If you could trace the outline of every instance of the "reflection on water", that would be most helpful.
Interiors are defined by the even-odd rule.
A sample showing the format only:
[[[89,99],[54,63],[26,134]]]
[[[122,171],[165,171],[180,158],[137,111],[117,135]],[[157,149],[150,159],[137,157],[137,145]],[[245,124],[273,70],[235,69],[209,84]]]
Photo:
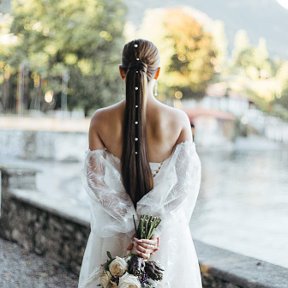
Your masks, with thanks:
[[[288,149],[284,147],[278,148],[272,145],[265,145],[257,143],[252,145],[247,139],[238,148],[240,149],[223,151],[203,151],[197,148],[202,164],[202,183],[197,203],[192,218],[191,225],[193,237],[202,241],[240,253],[288,267]],[[12,162],[16,164],[23,164],[41,169],[42,173],[37,176],[37,186],[41,193],[45,194],[59,203],[65,203],[65,207],[69,204],[74,211],[82,210],[82,215],[86,215],[89,220],[89,211],[87,203],[87,196],[81,185],[80,176],[82,162],[74,163],[47,161],[24,161],[1,156],[1,162]],[[83,158],[85,152],[83,148]]]
[[[208,243],[250,256],[288,267],[288,180],[288,149],[284,147],[282,149],[262,150],[246,150],[214,152],[198,152],[202,162],[202,184],[198,200],[191,222],[193,237]]]

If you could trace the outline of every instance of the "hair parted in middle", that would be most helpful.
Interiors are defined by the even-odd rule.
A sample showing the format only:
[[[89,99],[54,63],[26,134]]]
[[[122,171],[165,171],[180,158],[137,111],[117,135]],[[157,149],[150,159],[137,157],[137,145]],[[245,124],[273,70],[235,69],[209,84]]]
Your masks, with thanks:
[[[122,54],[122,61],[121,68],[125,71],[126,97],[126,102],[123,128],[123,141],[121,161],[121,173],[124,186],[135,206],[140,199],[152,189],[154,184],[151,170],[147,156],[147,147],[145,123],[146,121],[145,108],[146,86],[154,77],[160,65],[160,57],[157,47],[150,41],[142,39],[136,39],[125,44]]]

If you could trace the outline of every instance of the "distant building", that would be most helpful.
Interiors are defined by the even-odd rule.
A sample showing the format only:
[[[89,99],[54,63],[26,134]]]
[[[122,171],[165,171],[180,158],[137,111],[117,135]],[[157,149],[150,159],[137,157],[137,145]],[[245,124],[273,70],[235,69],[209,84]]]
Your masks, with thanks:
[[[194,137],[196,143],[202,146],[222,146],[231,143],[235,139],[237,131],[236,130],[236,118],[240,118],[248,112],[254,104],[250,102],[247,97],[234,93],[227,88],[227,83],[223,82],[212,84],[206,89],[206,95],[201,100],[197,101],[193,99],[185,99],[181,100],[181,106],[177,106],[185,111],[189,117],[190,121],[194,126]]]
[[[206,96],[202,100],[202,106],[207,108],[218,109],[222,111],[230,112],[237,116],[241,116],[246,113],[249,109],[250,104],[247,96],[245,95],[241,95],[236,93],[232,91],[227,88],[227,83],[223,82],[213,84],[209,85],[206,91]]]
[[[191,125],[194,140],[198,145],[206,147],[223,146],[230,145],[235,137],[235,120],[236,118],[233,114],[226,112],[198,107],[196,108],[182,108],[182,110],[186,112],[189,118]]]
[[[244,95],[243,96],[239,94],[232,92],[227,89],[227,84],[223,82],[212,84],[206,89],[206,94],[202,100],[196,101],[192,99],[186,100],[182,100],[182,107],[197,107],[199,106],[203,108],[210,109],[218,110],[232,113],[237,116],[241,116],[245,114],[250,108],[253,103]]]

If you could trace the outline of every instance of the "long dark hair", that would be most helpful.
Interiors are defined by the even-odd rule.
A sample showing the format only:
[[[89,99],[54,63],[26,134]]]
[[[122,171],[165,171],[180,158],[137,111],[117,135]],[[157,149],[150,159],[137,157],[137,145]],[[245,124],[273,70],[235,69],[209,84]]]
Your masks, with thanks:
[[[141,39],[137,39],[125,44],[122,54],[122,67],[125,71],[126,93],[126,100],[125,113],[123,127],[123,141],[121,161],[121,171],[123,183],[126,190],[134,204],[135,208],[138,201],[153,188],[154,182],[147,155],[146,126],[146,89],[147,83],[153,79],[159,65],[160,61],[158,50],[152,42]]]

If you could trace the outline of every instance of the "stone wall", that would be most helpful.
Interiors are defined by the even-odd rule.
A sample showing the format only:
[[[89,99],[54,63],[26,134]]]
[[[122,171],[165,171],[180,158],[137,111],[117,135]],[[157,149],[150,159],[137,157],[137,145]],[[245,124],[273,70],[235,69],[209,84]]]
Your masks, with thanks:
[[[206,244],[200,241],[194,241],[200,264],[203,284],[203,288],[258,288],[288,288],[288,269],[283,267],[266,262],[255,258],[235,253],[231,251]]]
[[[82,259],[89,233],[89,227],[73,222],[49,212],[32,206],[32,205],[12,196],[8,197],[7,196],[2,199],[2,215],[0,221],[0,237],[17,243],[28,251],[37,253],[36,254],[49,257],[56,264],[65,266],[69,269],[78,274],[79,273]]]
[[[28,251],[40,255],[49,257],[56,265],[63,265],[77,274],[79,273],[84,251],[90,230],[89,223],[82,221],[77,221],[72,217],[65,215],[60,211],[56,212],[50,208],[43,209],[43,205],[34,204],[29,197],[20,197],[21,193],[17,193],[29,189],[33,193],[35,188],[35,176],[38,170],[8,166],[0,166],[2,195],[0,226],[0,237],[17,243]]]

